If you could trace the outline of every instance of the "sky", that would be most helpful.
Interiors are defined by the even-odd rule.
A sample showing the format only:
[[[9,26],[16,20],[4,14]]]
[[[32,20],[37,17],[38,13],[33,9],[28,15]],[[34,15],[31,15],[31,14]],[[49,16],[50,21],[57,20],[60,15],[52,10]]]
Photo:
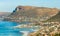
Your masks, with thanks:
[[[59,5],[60,1],[60,0],[0,0],[0,12],[11,12],[18,6],[34,6],[43,7],[56,8],[60,9],[60,3]]]

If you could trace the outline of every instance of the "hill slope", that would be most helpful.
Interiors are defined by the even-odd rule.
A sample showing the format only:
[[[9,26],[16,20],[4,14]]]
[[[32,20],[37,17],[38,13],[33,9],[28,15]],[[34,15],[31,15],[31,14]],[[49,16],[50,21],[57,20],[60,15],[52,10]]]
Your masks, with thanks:
[[[60,11],[59,13],[47,20],[47,22],[52,22],[50,21],[55,22],[60,22]]]

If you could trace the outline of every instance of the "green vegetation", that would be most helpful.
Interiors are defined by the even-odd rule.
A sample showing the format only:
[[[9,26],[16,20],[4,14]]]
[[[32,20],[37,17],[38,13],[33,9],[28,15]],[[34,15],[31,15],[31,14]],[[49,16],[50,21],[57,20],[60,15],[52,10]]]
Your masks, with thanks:
[[[60,33],[57,33],[53,36],[60,36]]]

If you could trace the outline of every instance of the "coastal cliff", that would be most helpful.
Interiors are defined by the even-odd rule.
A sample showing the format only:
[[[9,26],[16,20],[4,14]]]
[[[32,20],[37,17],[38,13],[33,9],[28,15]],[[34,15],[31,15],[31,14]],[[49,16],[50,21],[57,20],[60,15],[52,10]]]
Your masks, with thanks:
[[[13,27],[16,28],[33,28],[34,27],[35,28],[34,31],[35,29],[38,30],[28,34],[28,36],[53,36],[60,35],[60,10],[56,8],[52,8],[42,7],[28,6],[19,6],[17,7],[16,7],[14,11],[12,11],[14,12],[10,14],[12,15],[10,15],[4,19],[4,21],[8,21],[21,22],[32,22],[28,24],[29,23],[25,24],[23,24]],[[58,34],[57,35],[57,33],[58,33]]]
[[[39,21],[45,21],[56,15],[59,11],[57,8],[53,8],[41,7],[29,6],[17,6],[11,15],[7,16],[9,17],[4,19],[6,21],[13,21],[18,22],[27,21],[32,22],[37,21],[41,22]]]

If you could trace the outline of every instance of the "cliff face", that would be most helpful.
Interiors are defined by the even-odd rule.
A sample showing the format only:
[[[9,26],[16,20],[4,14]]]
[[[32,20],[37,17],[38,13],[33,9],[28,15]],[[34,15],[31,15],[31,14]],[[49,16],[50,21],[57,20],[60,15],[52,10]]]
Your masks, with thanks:
[[[43,21],[48,19],[51,18],[52,16],[55,16],[59,11],[57,8],[34,7],[34,6],[19,6],[15,8],[15,10],[13,12],[10,16],[7,16],[13,18],[13,20],[9,18],[5,18],[6,21],[8,19],[10,21],[11,20],[11,21],[21,21],[22,19],[25,20],[26,17],[28,19],[34,18],[32,20],[34,19],[35,22],[35,18],[36,20]],[[21,20],[18,19],[21,18]],[[15,19],[17,18],[18,20]],[[23,19],[24,18],[24,19]]]

